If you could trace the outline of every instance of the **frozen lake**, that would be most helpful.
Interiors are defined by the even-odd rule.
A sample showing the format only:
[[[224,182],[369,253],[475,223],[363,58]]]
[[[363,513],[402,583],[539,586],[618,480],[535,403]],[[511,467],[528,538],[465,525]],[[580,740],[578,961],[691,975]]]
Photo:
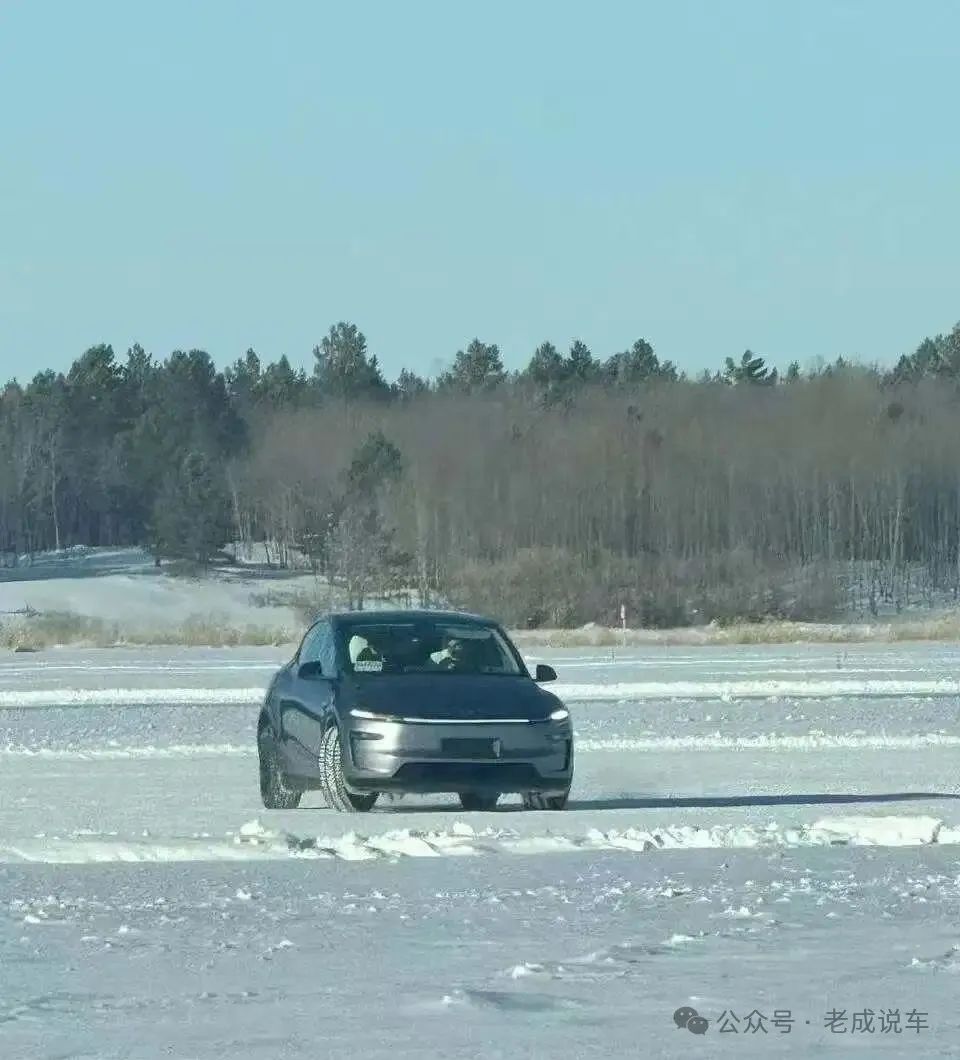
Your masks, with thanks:
[[[259,804],[253,737],[260,693],[285,653],[274,649],[127,649],[10,655],[0,662],[0,1057],[438,1056],[535,1057],[560,1051],[573,1056],[806,1055],[957,1055],[960,1030],[954,999],[960,964],[960,783],[960,649],[946,644],[536,650],[528,659],[555,664],[577,731],[577,774],[568,812],[523,813],[511,797],[494,813],[465,814],[451,798],[405,798],[366,815],[336,815],[311,793],[298,811],[265,811]],[[672,1012],[691,1006],[710,1022],[704,1040],[674,1026]]]

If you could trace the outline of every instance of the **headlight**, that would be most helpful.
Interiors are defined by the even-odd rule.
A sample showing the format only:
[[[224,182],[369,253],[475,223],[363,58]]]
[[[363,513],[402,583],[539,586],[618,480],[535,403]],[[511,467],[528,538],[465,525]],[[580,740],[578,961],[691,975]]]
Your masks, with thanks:
[[[364,720],[394,722],[399,722],[404,720],[399,716],[383,713],[379,713],[353,707],[350,711],[350,715],[355,718]]]
[[[549,715],[549,720],[554,721],[562,721],[567,720],[570,716],[569,711],[565,708],[558,708]]]

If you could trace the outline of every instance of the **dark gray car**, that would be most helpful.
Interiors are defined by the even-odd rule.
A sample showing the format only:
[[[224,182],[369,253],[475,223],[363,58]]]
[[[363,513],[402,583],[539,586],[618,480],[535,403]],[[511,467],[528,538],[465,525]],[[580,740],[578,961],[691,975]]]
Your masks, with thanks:
[[[573,773],[573,740],[569,712],[560,700],[538,684],[557,678],[551,666],[538,665],[534,679],[501,626],[479,616],[437,611],[373,611],[330,614],[313,623],[294,657],[270,683],[258,725],[261,795],[267,808],[296,808],[304,790],[321,789],[329,806],[344,811],[370,810],[381,792],[408,793],[457,792],[464,809],[492,809],[503,792],[519,792],[527,808],[564,809]]]

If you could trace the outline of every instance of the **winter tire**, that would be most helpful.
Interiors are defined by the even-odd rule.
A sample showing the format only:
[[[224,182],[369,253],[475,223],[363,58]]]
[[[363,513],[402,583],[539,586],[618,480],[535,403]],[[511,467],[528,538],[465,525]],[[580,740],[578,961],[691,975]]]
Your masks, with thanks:
[[[378,792],[366,794],[353,794],[347,790],[344,781],[340,738],[337,726],[331,726],[324,734],[321,744],[319,756],[321,790],[329,808],[342,812],[365,812],[371,810],[378,798]]]
[[[269,734],[265,730],[260,733],[258,740],[260,793],[264,807],[272,809],[293,809],[298,807],[301,801],[302,793],[289,787],[286,782]]]
[[[522,799],[524,809],[535,810],[551,810],[558,811],[566,808],[569,795],[569,788],[558,794],[548,794],[541,792],[527,792],[523,794]]]

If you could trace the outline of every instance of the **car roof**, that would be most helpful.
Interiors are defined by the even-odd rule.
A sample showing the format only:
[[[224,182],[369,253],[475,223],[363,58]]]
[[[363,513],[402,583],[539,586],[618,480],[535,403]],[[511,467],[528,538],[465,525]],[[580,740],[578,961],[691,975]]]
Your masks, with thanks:
[[[448,610],[420,609],[395,609],[391,610],[362,610],[335,612],[317,616],[317,619],[328,618],[335,626],[359,621],[382,622],[405,622],[421,620],[450,621],[473,624],[492,625],[498,624],[494,619],[471,613]]]

